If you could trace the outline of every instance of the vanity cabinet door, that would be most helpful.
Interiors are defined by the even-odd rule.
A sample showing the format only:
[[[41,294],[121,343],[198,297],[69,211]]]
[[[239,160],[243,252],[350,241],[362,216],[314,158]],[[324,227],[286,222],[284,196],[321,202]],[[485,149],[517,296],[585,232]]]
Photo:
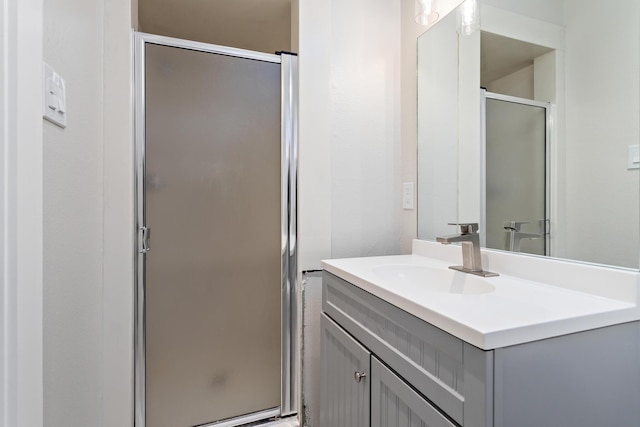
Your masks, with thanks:
[[[370,405],[370,352],[361,345],[326,315],[322,313],[321,318],[321,378],[320,425],[324,427],[369,427]]]
[[[371,365],[371,427],[457,427],[450,421],[400,378],[385,366],[376,358],[372,356]]]
[[[426,322],[326,271],[323,276],[323,310],[345,330],[367,348],[395,372],[455,422],[466,427],[488,427],[493,424],[488,415],[492,404],[488,380],[491,375],[491,354],[472,347],[460,339]]]

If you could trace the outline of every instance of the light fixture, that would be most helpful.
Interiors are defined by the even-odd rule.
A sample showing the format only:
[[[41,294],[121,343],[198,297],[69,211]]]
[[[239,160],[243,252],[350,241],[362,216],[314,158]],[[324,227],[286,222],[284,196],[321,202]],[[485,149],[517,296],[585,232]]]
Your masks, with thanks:
[[[439,17],[439,14],[433,10],[432,4],[432,0],[415,0],[415,19],[416,23],[426,26],[431,24],[437,21]]]
[[[457,12],[458,20],[458,25],[457,30],[460,35],[469,35],[481,28],[480,27],[480,11],[478,3],[478,0],[465,0],[458,8]]]

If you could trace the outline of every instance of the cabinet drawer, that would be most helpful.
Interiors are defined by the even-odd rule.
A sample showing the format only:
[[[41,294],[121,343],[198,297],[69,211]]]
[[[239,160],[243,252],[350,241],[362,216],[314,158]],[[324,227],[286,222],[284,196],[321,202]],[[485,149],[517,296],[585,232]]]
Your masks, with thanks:
[[[488,392],[492,375],[492,353],[484,352],[381,299],[325,271],[323,277],[323,311],[327,314],[408,382],[420,393],[432,402],[457,423],[471,427],[491,425],[492,411],[491,397]]]
[[[386,367],[376,358],[372,356],[371,363],[371,427],[457,427],[450,421],[402,380]]]

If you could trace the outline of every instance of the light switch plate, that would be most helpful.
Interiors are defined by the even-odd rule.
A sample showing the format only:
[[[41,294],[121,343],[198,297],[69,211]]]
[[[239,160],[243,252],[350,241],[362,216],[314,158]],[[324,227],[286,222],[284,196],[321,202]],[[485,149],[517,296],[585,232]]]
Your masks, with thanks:
[[[66,92],[65,80],[58,74],[47,64],[43,62],[43,117],[47,120],[65,129],[67,123]]]
[[[411,210],[414,209],[414,182],[407,182],[403,184],[402,205],[403,209]]]
[[[629,146],[628,147],[628,169],[640,169],[640,145],[631,145]]]

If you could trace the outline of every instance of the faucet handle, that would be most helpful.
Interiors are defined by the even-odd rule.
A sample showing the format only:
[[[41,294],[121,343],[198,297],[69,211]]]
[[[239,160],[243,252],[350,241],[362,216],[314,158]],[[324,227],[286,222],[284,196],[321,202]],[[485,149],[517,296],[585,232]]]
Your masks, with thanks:
[[[475,233],[478,231],[479,227],[478,228],[478,223],[450,223],[447,225],[452,225],[460,227],[460,233],[464,235],[467,234]]]
[[[503,228],[508,231],[514,231],[518,232],[521,231],[521,226],[525,224],[529,224],[529,222],[523,221],[525,222],[517,221],[505,221],[503,224]]]

